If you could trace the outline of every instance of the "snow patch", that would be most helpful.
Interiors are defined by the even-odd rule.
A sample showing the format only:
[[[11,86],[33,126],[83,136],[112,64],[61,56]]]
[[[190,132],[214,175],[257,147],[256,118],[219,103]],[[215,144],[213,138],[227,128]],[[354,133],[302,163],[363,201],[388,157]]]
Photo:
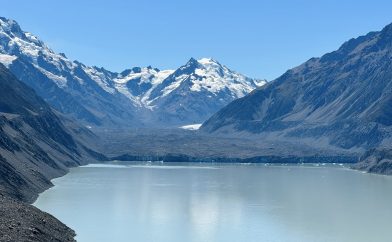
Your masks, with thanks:
[[[216,61],[211,58],[202,58],[198,60],[199,63],[203,65],[218,64]]]
[[[50,79],[54,81],[58,87],[63,88],[67,86],[67,79],[65,77],[57,75],[54,74],[36,65],[34,65],[34,66]]]
[[[189,130],[197,130],[203,125],[201,124],[190,124],[192,125],[187,125],[179,127],[182,129]]]
[[[12,55],[0,54],[0,63],[1,63],[7,67],[8,68],[17,57]]]
[[[250,92],[256,88],[265,84],[265,80],[254,80],[236,72],[231,70],[225,66],[221,65],[216,61],[211,58],[203,58],[197,61],[200,64],[194,73],[199,77],[192,81],[192,86],[191,84],[190,90],[194,92],[200,92],[203,90],[207,91],[217,96],[217,93],[230,91],[234,95],[231,95],[234,99],[242,97]]]
[[[265,86],[263,85],[267,84],[267,81],[265,80],[254,80],[255,85],[258,87]]]
[[[106,76],[101,72],[92,67],[86,67],[82,69],[88,74],[90,78],[96,82],[102,89],[109,93],[113,94],[117,91],[115,89],[111,87],[106,79]]]
[[[150,96],[152,91],[160,84],[170,75],[175,71],[173,70],[164,70],[160,71],[152,68],[145,67],[138,73],[132,72],[125,76],[119,75],[113,81],[115,84],[115,88],[121,93],[129,99],[137,106],[143,106],[149,109],[154,108],[150,104]],[[132,94],[127,85],[130,82],[137,82],[137,84],[150,83],[152,86],[147,91],[136,96]]]
[[[177,76],[176,80],[162,90],[162,97],[166,96],[179,87],[182,82],[190,76],[187,75],[182,75],[178,77]]]

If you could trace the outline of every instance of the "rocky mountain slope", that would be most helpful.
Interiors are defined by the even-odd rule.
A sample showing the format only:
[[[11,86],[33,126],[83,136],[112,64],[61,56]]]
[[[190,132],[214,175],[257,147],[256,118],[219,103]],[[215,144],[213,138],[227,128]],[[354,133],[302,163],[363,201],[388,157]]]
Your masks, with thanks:
[[[245,97],[234,101],[218,112],[205,122],[201,128],[204,132],[215,133],[238,134],[242,133],[260,138],[276,140],[292,140],[298,143],[310,143],[314,146],[325,147],[337,147],[359,152],[363,152],[374,147],[384,146],[391,147],[392,101],[392,25],[388,25],[381,32],[373,32],[355,39],[350,40],[342,45],[338,50],[327,54],[320,58],[313,58],[301,65],[288,71],[277,79],[251,93]]]
[[[86,144],[92,144],[98,140],[96,136],[86,129],[59,115],[28,86],[21,82],[4,66],[0,63],[0,241],[73,241],[74,232],[51,216],[25,203],[34,201],[38,194],[51,186],[51,179],[65,174],[70,167],[88,163],[105,157],[88,148]]]
[[[392,175],[392,151],[391,146],[390,146],[386,148],[382,148],[372,149],[368,151],[361,157],[361,161],[353,166],[354,168],[368,172],[377,173],[388,175]]]
[[[81,141],[83,139],[96,139],[95,135],[77,125],[66,127],[63,122],[45,102],[41,98],[37,96],[33,90],[15,78],[4,66],[0,64],[0,161],[0,191],[4,194],[21,200],[30,202],[34,200],[39,192],[50,186],[50,179],[65,174],[68,167],[86,163],[94,157],[95,153],[84,145]],[[73,137],[74,133],[78,133],[78,138]]]
[[[31,33],[23,31],[15,21],[0,17],[0,62],[7,66],[17,77],[35,90],[38,94],[59,111],[83,122],[87,125],[100,126],[175,126],[203,122],[206,118],[231,101],[248,93],[258,86],[263,85],[266,81],[258,81],[244,76],[231,70],[211,59],[202,59],[197,61],[192,58],[187,64],[175,70],[160,70],[156,68],[148,67],[143,68],[137,67],[126,70],[120,73],[112,72],[102,68],[87,66],[77,61],[72,61],[63,54],[56,53]]]
[[[100,68],[86,66],[79,62],[70,60],[63,54],[57,54],[36,37],[30,33],[23,31],[15,21],[2,18],[0,18],[0,61],[7,66],[16,77],[31,87],[45,100],[59,111],[72,117],[85,122],[87,124],[98,125],[122,122],[124,120],[132,124],[133,105],[132,107],[124,96],[117,92],[110,80],[115,74]]]

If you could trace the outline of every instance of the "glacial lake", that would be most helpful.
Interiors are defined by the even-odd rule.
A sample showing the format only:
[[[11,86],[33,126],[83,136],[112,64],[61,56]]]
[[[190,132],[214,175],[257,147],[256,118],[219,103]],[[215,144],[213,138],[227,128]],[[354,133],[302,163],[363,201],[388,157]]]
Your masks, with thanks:
[[[205,164],[150,164],[133,162],[126,165],[91,165],[72,169],[66,176],[53,180],[55,186],[41,194],[34,205],[43,210],[50,213],[75,230],[77,234],[76,239],[81,242],[260,242],[365,242],[392,241],[392,177],[362,173],[337,165],[318,166],[314,165],[243,165],[225,164],[221,165]]]

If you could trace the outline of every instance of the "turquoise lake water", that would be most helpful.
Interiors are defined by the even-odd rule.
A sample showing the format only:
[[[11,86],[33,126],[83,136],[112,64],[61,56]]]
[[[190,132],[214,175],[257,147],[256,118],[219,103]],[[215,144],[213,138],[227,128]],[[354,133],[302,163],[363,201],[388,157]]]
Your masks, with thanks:
[[[72,169],[66,176],[53,180],[55,186],[41,194],[34,205],[43,210],[52,214],[76,231],[77,235],[76,239],[81,242],[211,242],[318,242],[329,241],[333,242],[392,241],[391,229],[392,223],[392,177],[366,174],[340,166],[294,166],[238,165],[230,164],[220,165],[198,164],[151,164],[130,162],[126,165],[91,165]]]

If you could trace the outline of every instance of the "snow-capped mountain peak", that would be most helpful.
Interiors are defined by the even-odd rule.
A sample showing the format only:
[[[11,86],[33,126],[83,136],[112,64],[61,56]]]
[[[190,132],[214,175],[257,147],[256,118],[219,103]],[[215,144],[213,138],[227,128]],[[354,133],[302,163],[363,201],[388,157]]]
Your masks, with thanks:
[[[178,87],[183,83],[187,83],[190,91],[196,92],[205,91],[216,95],[220,92],[227,89],[232,93],[234,98],[242,97],[257,87],[266,83],[263,81],[259,81],[249,78],[230,69],[211,58],[203,58],[198,60],[191,58],[186,64],[177,70],[166,80],[165,80],[169,85],[162,89],[162,95],[165,96]]]
[[[185,65],[181,66],[178,70],[179,71],[183,74],[187,73],[190,74],[196,70],[198,68],[204,68],[204,69],[208,67],[211,69],[218,68],[222,68],[222,65],[218,62],[211,58],[202,58],[198,60],[192,57],[188,61]]]
[[[4,64],[21,80],[32,87],[40,95],[60,111],[75,118],[86,121],[90,124],[119,123],[131,125],[139,121],[129,122],[128,119],[139,119],[140,123],[149,121],[165,124],[178,124],[201,123],[210,115],[228,103],[247,94],[261,84],[266,83],[249,78],[230,69],[211,58],[204,58],[197,60],[192,58],[184,65],[174,70],[161,70],[150,66],[144,67],[135,67],[119,72],[111,72],[101,67],[91,66],[67,58],[65,54],[55,52],[36,36],[28,32],[23,31],[15,21],[0,17],[0,63]]]
[[[230,69],[211,58],[203,58],[198,60],[191,58],[187,63],[176,70],[158,85],[155,88],[151,93],[148,104],[156,109],[161,115],[160,119],[170,123],[180,120],[190,123],[200,123],[216,110],[221,108],[228,103],[247,94],[259,86],[267,82],[252,79]]]
[[[2,31],[3,32],[9,35],[20,37],[23,37],[24,33],[21,29],[19,25],[16,21],[9,19],[3,18],[5,17],[0,17],[0,28]]]
[[[211,64],[216,65],[220,65],[217,61],[212,58],[202,58],[198,60],[199,63],[203,65],[209,65]]]
[[[114,80],[115,86],[118,91],[137,104],[137,106],[142,106],[150,108],[148,104],[149,96],[152,91],[157,85],[161,84],[164,79],[174,72],[173,70],[164,70],[162,71],[157,68],[153,68],[150,66],[146,67],[135,67],[131,69],[123,71],[122,73],[118,74]]]

